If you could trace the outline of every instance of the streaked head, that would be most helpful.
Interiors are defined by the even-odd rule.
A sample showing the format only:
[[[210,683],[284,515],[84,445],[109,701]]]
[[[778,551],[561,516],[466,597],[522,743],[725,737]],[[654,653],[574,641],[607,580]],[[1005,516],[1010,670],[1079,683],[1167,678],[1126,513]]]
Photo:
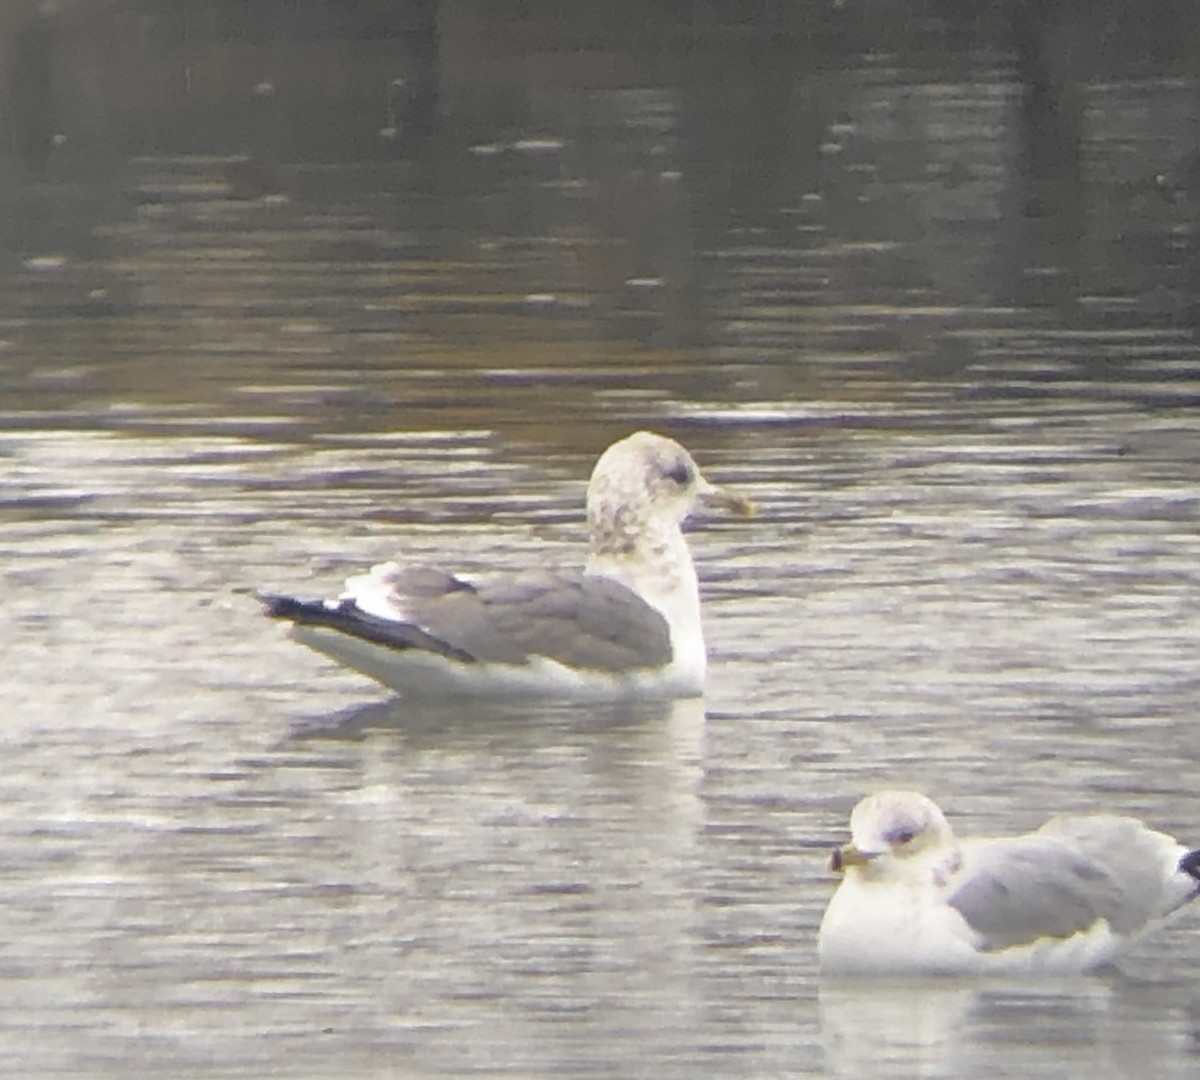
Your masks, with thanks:
[[[656,517],[681,522],[699,503],[747,515],[753,513],[753,504],[742,496],[712,484],[705,478],[687,450],[672,439],[646,431],[639,431],[613,444],[602,454],[595,467],[588,487],[587,504],[589,519],[594,527],[599,526],[621,526],[623,518],[646,519]]]
[[[850,818],[851,842],[835,850],[831,858],[831,870],[842,871],[851,867],[869,867],[881,862],[902,861],[945,848],[953,843],[953,833],[940,808],[926,796],[916,791],[886,790],[867,796],[855,806]]]

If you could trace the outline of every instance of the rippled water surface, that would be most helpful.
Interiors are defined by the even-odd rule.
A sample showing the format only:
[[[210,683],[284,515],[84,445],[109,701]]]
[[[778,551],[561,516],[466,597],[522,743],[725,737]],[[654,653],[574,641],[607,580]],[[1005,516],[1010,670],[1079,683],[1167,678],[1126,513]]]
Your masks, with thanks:
[[[987,53],[928,67],[874,52],[821,71],[764,65],[741,103],[670,78],[530,95],[520,121],[450,125],[386,161],[281,164],[282,193],[231,199],[226,155],[153,151],[127,159],[99,199],[48,179],[13,189],[50,210],[11,244],[0,312],[0,539],[5,563],[0,794],[0,1059],[9,1075],[674,1077],[1192,1075],[1200,998],[1191,982],[1199,912],[1148,940],[1113,977],[1060,984],[823,984],[815,972],[815,929],[833,886],[825,860],[858,796],[881,784],[923,787],[965,831],[1030,829],[1051,812],[1107,807],[1200,842],[1195,706],[1200,547],[1200,358],[1193,327],[1195,201],[1174,183],[1198,97],[1193,80],[1138,76],[1089,81],[1076,104],[1086,123],[1073,179],[1041,166],[1011,57]],[[639,426],[680,437],[710,474],[760,503],[755,521],[699,520],[690,534],[705,592],[712,683],[706,700],[640,707],[409,705],[286,640],[246,590],[333,591],[347,573],[390,557],[477,566],[581,561],[583,483],[601,448]],[[788,105],[754,127],[758,96],[786,91]]]

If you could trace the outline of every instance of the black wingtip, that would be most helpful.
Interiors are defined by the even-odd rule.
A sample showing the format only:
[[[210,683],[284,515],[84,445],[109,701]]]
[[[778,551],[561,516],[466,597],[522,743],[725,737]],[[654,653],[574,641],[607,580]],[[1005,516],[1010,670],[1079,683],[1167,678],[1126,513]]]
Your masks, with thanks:
[[[263,606],[263,614],[271,618],[290,619],[296,619],[311,611],[313,604],[290,596],[282,595],[255,593],[255,597]]]
[[[1195,880],[1200,884],[1200,849],[1194,849],[1184,854],[1180,859],[1178,868],[1181,872],[1186,874]]]
[[[303,600],[291,596],[256,593],[256,597],[263,606],[263,613],[268,617],[293,621],[297,625],[330,629],[387,648],[396,650],[419,649],[465,663],[473,663],[477,660],[472,654],[435,637],[414,624],[380,618],[363,611],[350,600],[332,604],[319,600]]]

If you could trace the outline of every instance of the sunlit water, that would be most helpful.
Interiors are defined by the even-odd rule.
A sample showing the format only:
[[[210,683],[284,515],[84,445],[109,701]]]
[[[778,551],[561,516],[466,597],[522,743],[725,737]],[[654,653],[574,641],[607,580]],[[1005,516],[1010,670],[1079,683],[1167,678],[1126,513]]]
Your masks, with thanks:
[[[103,251],[89,258],[30,250],[10,281],[0,360],[0,539],[6,559],[0,845],[0,1058],[10,1075],[936,1076],[1191,1075],[1199,998],[1189,983],[1196,925],[1185,919],[1146,944],[1118,977],[1060,985],[822,984],[815,971],[814,930],[832,888],[825,857],[860,794],[884,783],[928,789],[964,831],[1029,829],[1050,812],[1108,807],[1200,842],[1195,741],[1200,352],[1162,307],[1186,291],[1179,262],[1154,256],[1187,222],[1138,216],[1149,284],[1107,273],[1102,229],[1077,305],[1022,307],[1002,204],[1013,181],[1006,132],[1016,91],[1003,64],[968,85],[866,63],[815,95],[829,172],[734,207],[682,185],[679,170],[719,169],[681,136],[670,89],[594,96],[591,111],[549,110],[527,140],[453,148],[385,173],[296,172],[289,199],[225,200],[217,160],[134,160],[129,211],[95,228]],[[640,425],[678,435],[712,475],[760,503],[756,521],[699,520],[691,535],[704,588],[713,677],[707,700],[645,707],[411,707],[291,643],[257,613],[249,588],[328,592],[348,573],[390,556],[475,567],[581,561],[583,483],[600,448]],[[1153,126],[1128,119],[1185,109],[1179,84],[1099,88],[1114,130],[1087,146],[1096,170],[1125,151],[1165,152]],[[448,192],[421,170],[468,177]],[[902,229],[916,207],[928,227]]]

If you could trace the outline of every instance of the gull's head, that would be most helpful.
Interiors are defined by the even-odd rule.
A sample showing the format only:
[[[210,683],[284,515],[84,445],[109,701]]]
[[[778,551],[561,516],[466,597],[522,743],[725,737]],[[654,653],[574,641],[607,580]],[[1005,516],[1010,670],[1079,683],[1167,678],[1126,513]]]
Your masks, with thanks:
[[[858,868],[869,874],[905,866],[922,857],[951,850],[953,846],[953,833],[940,808],[926,796],[915,791],[889,790],[875,793],[863,799],[855,807],[850,817],[851,842],[835,850],[831,858],[831,869],[838,872]]]
[[[646,431],[639,431],[613,444],[602,454],[593,471],[587,493],[588,518],[594,532],[630,541],[637,530],[651,523],[679,524],[699,505],[716,507],[746,515],[753,513],[753,504],[744,497],[708,482],[686,449],[672,439]]]

